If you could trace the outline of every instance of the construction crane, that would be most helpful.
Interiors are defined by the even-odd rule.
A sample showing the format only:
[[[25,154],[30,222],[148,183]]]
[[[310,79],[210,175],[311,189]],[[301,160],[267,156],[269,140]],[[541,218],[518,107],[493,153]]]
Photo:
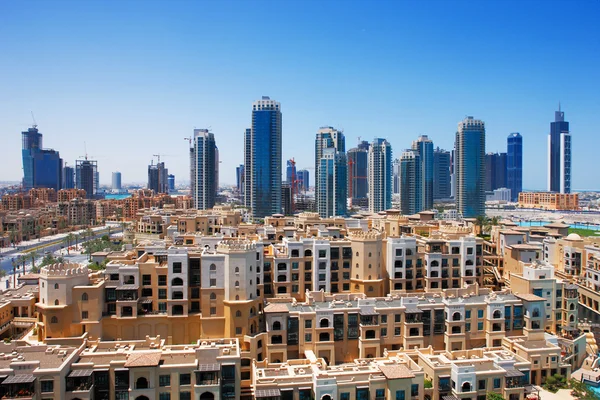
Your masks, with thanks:
[[[292,173],[290,185],[291,187],[291,210],[292,214],[294,213],[295,209],[295,203],[294,198],[297,193],[296,194],[297,190],[298,181],[296,175],[296,163],[293,157],[289,161],[292,167],[291,169]]]
[[[31,111],[31,114],[33,122],[33,128],[37,128],[37,126],[38,126],[36,121],[34,115],[33,111]]]
[[[153,154],[153,157],[157,157],[157,159],[158,161],[156,162],[160,163],[160,157],[162,156],[164,156],[162,157],[167,156],[167,157],[171,155],[163,154]]]

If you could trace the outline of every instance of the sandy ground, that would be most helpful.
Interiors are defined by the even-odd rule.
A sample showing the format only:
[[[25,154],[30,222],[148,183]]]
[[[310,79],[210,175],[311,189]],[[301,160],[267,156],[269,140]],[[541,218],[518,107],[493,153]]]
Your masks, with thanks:
[[[556,392],[558,393],[552,393],[547,391],[543,389],[541,389],[539,393],[540,397],[540,400],[563,400],[576,399],[570,394],[571,390],[572,389],[561,389]]]

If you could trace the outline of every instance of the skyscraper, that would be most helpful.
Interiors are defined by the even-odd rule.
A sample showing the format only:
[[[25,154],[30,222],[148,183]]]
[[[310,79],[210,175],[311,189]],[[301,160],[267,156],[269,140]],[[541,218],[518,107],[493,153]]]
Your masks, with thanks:
[[[417,140],[412,142],[412,149],[417,151],[420,157],[421,171],[420,178],[422,181],[421,198],[421,209],[417,211],[428,210],[433,209],[433,169],[434,165],[433,142],[429,139],[427,135],[421,135]]]
[[[423,197],[422,192],[425,188],[424,181],[422,174],[424,170],[422,166],[423,162],[421,158],[419,150],[415,149],[411,149],[403,152],[400,159],[399,175],[400,197],[400,210],[401,214],[406,215],[414,214],[423,210]]]
[[[66,162],[65,165],[63,169],[62,180],[62,188],[65,189],[70,189],[75,188],[75,171],[73,167],[66,166]]]
[[[75,184],[77,189],[82,189],[86,191],[86,198],[94,198],[97,193],[99,184],[98,179],[99,176],[98,171],[97,161],[85,159],[81,160],[76,160],[76,180]]]
[[[434,152],[434,172],[433,177],[434,195],[434,200],[441,199],[447,199],[451,197],[451,179],[450,172],[451,156],[450,152],[443,150],[438,147]]]
[[[156,193],[168,193],[168,170],[165,166],[165,162],[159,162],[156,164],[151,163],[148,167],[148,189],[152,190]]]
[[[481,216],[485,215],[485,125],[483,121],[474,119],[473,117],[468,117],[459,123],[455,141],[455,154],[454,171],[456,175],[456,192],[455,194],[457,211],[467,218]]]
[[[244,192],[244,165],[242,164],[237,167],[236,168],[236,185],[238,193],[243,196]]]
[[[194,189],[194,205],[196,209],[203,210],[210,209],[214,207],[217,192],[216,179],[216,144],[214,134],[206,129],[194,129],[194,152],[195,156],[194,165],[195,176],[192,185]]]
[[[501,188],[507,188],[507,183],[506,175],[507,167],[507,153],[487,153],[485,156],[485,190],[489,192]]]
[[[393,190],[393,194],[399,194],[400,192],[400,176],[401,172],[400,161],[399,159],[395,159],[392,164],[393,187],[392,192]]]
[[[252,127],[245,132],[245,151],[244,155],[245,177],[245,203],[254,218],[261,218],[282,212],[282,191],[281,187],[282,177],[282,116],[280,103],[263,95],[262,99],[254,102],[252,112]]]
[[[522,136],[518,133],[511,133],[507,139],[507,186],[511,191],[511,201],[517,201],[519,193],[522,192],[522,172],[523,150]]]
[[[321,165],[320,161],[322,157],[324,149],[333,148],[340,152],[345,153],[345,138],[342,132],[335,129],[329,126],[320,127],[316,135],[315,146],[315,193],[318,194],[319,190],[320,178],[319,169]]]
[[[339,151],[333,147],[329,147],[323,149],[319,164],[317,180],[318,182],[318,190],[316,194],[317,204],[317,209],[320,216],[324,218],[335,216],[343,216],[347,214],[347,164],[346,155],[343,151]]]
[[[168,186],[169,192],[174,192],[175,190],[175,175],[171,174],[169,174],[168,177]]]
[[[214,177],[215,193],[218,193],[220,185],[219,176],[219,166],[220,162],[219,157],[219,150],[217,146],[215,144],[215,162]]]
[[[305,169],[303,169],[297,171],[297,175],[298,187],[299,191],[305,191],[309,189],[309,183],[310,185],[309,178],[309,171]]]
[[[369,144],[367,141],[363,141],[356,147],[347,151],[348,165],[348,196],[354,200],[366,199],[368,195],[368,154]]]
[[[112,190],[115,191],[120,191],[122,187],[121,180],[121,173],[117,171],[112,173]]]
[[[24,176],[23,181],[23,187],[26,191],[32,188],[52,188],[58,191],[62,186],[62,175],[63,161],[60,157],[59,152],[51,149],[42,149],[42,135],[38,130],[36,124],[33,127],[22,133],[22,155]]]
[[[392,150],[391,146],[387,140],[380,138],[375,138],[371,144],[368,153],[368,185],[369,211],[375,213],[391,208],[392,202]]]
[[[548,190],[554,192],[567,193],[571,193],[571,137],[569,129],[569,122],[564,120],[564,112],[561,111],[559,103],[559,111],[555,111],[555,121],[551,123],[550,132],[548,139]]]
[[[295,163],[293,159],[291,159],[286,161],[286,180],[294,190],[294,193],[298,193],[298,178]]]

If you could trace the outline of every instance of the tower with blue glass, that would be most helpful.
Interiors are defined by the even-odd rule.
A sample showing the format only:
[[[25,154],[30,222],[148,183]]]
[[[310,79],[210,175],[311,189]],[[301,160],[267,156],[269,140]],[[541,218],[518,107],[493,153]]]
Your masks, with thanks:
[[[24,190],[28,190],[32,188],[52,188],[58,191],[62,188],[62,175],[63,161],[60,157],[59,152],[52,149],[43,149],[43,145],[42,134],[38,132],[37,125],[35,125],[22,133],[22,154],[24,178],[23,179],[23,186]]]
[[[413,140],[412,149],[418,152],[419,156],[421,170],[420,175],[419,182],[422,187],[420,190],[421,199],[419,208],[416,212],[424,210],[431,210],[433,207],[433,197],[434,189],[433,185],[434,165],[434,148],[432,140],[429,139],[427,135],[421,135],[415,142]]]
[[[315,144],[315,171],[316,177],[315,181],[317,210],[320,216],[324,218],[335,216],[343,216],[347,214],[347,190],[348,186],[347,170],[348,168],[345,150],[345,138],[343,133],[331,127],[323,127],[317,132]]]
[[[518,133],[511,133],[507,139],[507,166],[506,170],[507,186],[511,191],[511,200],[514,202],[518,200],[519,193],[522,192],[522,173],[523,151],[523,147],[522,136]]]
[[[551,123],[550,132],[548,139],[548,190],[554,192],[567,193],[571,193],[571,137],[569,129],[569,122],[564,120],[564,112],[561,111],[559,103],[559,111],[555,111],[555,121]]]
[[[458,124],[458,128],[455,139],[455,161],[454,165],[456,177],[456,190],[455,197],[457,210],[464,218],[471,218],[485,215],[485,123],[472,117],[467,117]]]
[[[280,103],[263,95],[262,99],[254,102],[252,112],[252,127],[245,132],[244,166],[245,178],[245,204],[253,218],[261,218],[282,212],[282,116]]]
[[[390,144],[387,140],[380,138],[375,138],[371,144],[368,151],[368,190],[369,212],[376,213],[392,208],[392,186],[393,182],[392,169],[392,149]]]
[[[424,188],[422,175],[423,171],[421,156],[419,151],[415,149],[411,149],[403,152],[399,161],[399,174],[400,212],[404,215],[409,215],[417,213],[423,210],[423,197],[422,192]]]

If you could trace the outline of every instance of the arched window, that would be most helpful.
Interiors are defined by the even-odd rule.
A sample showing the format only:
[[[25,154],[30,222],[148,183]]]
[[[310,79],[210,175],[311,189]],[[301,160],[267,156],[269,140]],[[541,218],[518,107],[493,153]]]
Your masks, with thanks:
[[[373,286],[369,286],[368,291],[369,292],[373,292],[374,290]]]
[[[51,324],[57,324],[58,322],[58,318],[55,316],[54,315],[51,319]]]
[[[216,271],[216,266],[214,263],[210,265],[210,271]]]
[[[212,292],[210,295],[210,300],[216,300],[217,296],[216,297],[216,293]]]
[[[200,400],[214,400],[215,398],[214,394],[209,392],[205,392],[200,396]]]
[[[54,303],[55,305],[59,305],[59,301],[57,298]]]
[[[85,292],[84,292],[81,297],[81,300],[84,301],[88,301],[88,294]]]
[[[235,272],[237,274],[238,274],[240,270],[239,271],[239,267],[235,267],[234,273]]]
[[[372,255],[372,254],[370,251],[368,254],[368,257],[371,257]]]
[[[356,279],[359,279],[359,275],[357,273],[356,275]]]
[[[242,316],[242,314],[240,310],[236,311],[236,316],[237,318],[241,318]]]
[[[281,330],[281,323],[279,321],[275,321],[272,326],[272,330]]]
[[[240,286],[239,281],[235,281],[235,287],[239,287]]]
[[[473,265],[473,261],[471,260],[467,260],[465,264],[468,266],[472,266]]]
[[[183,281],[182,279],[177,277],[172,280],[172,286],[183,286]]]
[[[235,300],[237,301],[241,300],[240,299],[239,295],[236,295]]]
[[[368,279],[371,280],[372,276],[370,275],[369,274]]]
[[[147,389],[148,387],[148,382],[146,378],[144,377],[139,377],[136,381],[135,389]]]
[[[251,286],[253,283],[252,278],[249,282]]]
[[[320,320],[320,328],[328,328],[329,326],[329,320],[326,318],[324,318]]]
[[[569,307],[570,310],[575,310],[575,306],[574,303],[571,303]]]
[[[439,266],[439,262],[437,260],[433,260],[432,262],[431,260],[430,266],[433,267],[437,267]]]
[[[305,257],[309,257],[312,256],[312,251],[310,249],[306,249],[308,250],[305,250],[304,255]]]
[[[459,312],[454,312],[452,316],[452,320],[455,321],[460,321],[461,319],[461,313]]]
[[[468,382],[464,382],[462,386],[462,392],[470,392],[471,390],[471,384]]]
[[[250,273],[251,272],[253,271],[253,267],[251,265],[249,268]]]
[[[499,310],[495,310],[493,313],[493,317],[494,319],[498,319],[502,317],[501,311]]]
[[[570,322],[574,322],[574,315],[570,315],[569,320]]]
[[[257,276],[256,281],[257,285],[261,284],[260,283],[260,278],[258,277]]]
[[[55,282],[54,289],[59,289],[59,285],[60,284],[56,283]]]

